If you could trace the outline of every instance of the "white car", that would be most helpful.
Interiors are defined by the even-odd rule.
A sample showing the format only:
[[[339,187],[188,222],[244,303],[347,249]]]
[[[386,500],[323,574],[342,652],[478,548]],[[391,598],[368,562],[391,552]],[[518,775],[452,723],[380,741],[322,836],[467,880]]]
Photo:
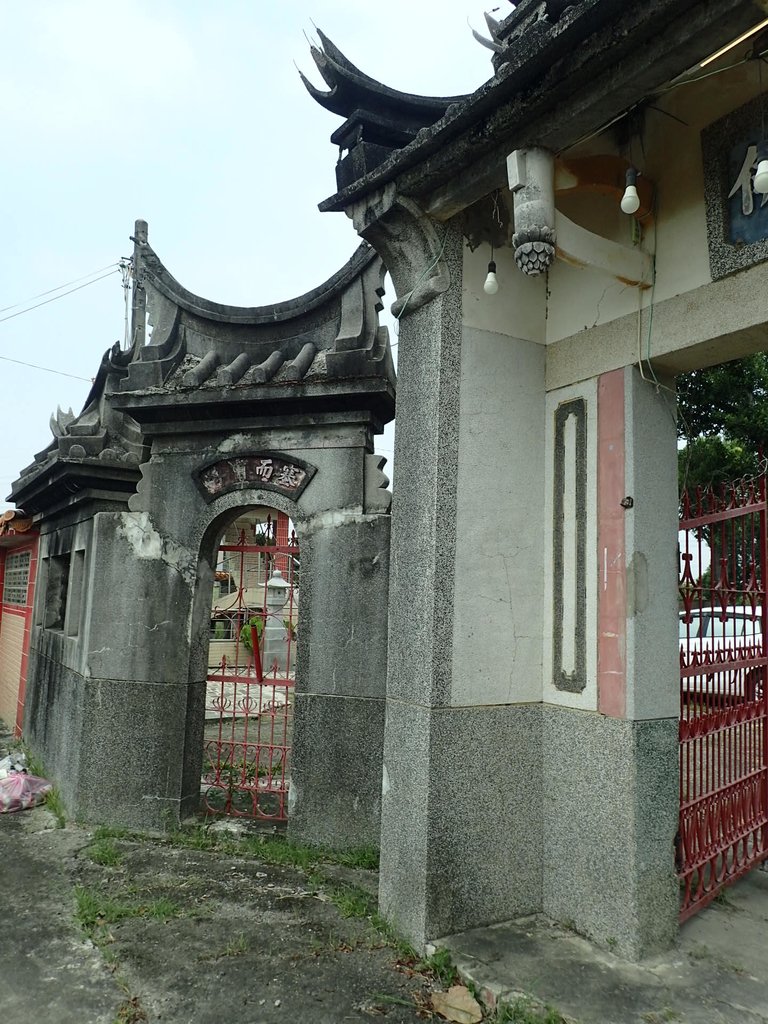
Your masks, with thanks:
[[[768,666],[753,664],[763,657],[762,609],[747,606],[693,608],[687,615],[685,611],[679,612],[679,635],[681,659],[681,673],[683,692],[690,696],[717,696],[726,700],[752,701],[761,699],[764,689],[764,680]]]

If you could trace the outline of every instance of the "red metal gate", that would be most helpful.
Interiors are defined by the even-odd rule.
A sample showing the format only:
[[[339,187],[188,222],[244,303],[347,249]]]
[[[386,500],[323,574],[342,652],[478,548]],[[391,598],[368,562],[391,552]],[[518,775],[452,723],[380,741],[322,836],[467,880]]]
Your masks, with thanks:
[[[295,648],[298,625],[299,550],[294,531],[288,536],[288,518],[278,513],[276,520],[239,519],[224,537],[219,549],[212,607],[206,702],[205,746],[202,783],[202,804],[207,813],[274,821],[286,821],[295,665]]]
[[[680,920],[685,920],[708,904],[718,892],[768,856],[768,668],[766,593],[766,478],[683,495],[680,523],[680,818],[676,862],[682,891]]]

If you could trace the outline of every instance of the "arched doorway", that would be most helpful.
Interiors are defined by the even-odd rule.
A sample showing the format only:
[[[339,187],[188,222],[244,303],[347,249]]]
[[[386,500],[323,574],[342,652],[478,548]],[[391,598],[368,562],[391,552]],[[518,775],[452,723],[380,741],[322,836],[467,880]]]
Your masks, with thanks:
[[[201,808],[204,813],[273,822],[286,822],[296,674],[300,559],[296,533],[287,515],[273,508],[259,507],[243,511],[225,527],[218,544],[212,588],[201,793]]]
[[[395,379],[387,332],[379,327],[382,263],[364,246],[335,277],[303,297],[267,307],[234,308],[193,296],[175,281],[143,240],[137,246],[137,303],[149,305],[152,337],[146,345],[141,316],[131,352],[106,354],[85,410],[76,421],[58,417],[56,439],[39,463],[55,470],[63,492],[78,494],[72,514],[35,500],[37,485],[16,495],[47,523],[41,558],[50,569],[48,593],[57,621],[35,623],[27,716],[29,740],[44,759],[75,817],[135,828],[165,829],[199,811],[211,643],[226,643],[228,623],[217,624],[211,595],[220,567],[217,553],[224,530],[248,510],[272,508],[297,523],[301,533],[302,574],[298,674],[277,665],[283,691],[296,691],[292,742],[263,733],[267,720],[255,667],[235,654],[233,679],[218,680],[220,704],[232,699],[232,714],[219,713],[222,731],[207,783],[213,808],[280,820],[288,808],[286,749],[291,746],[290,831],[300,840],[358,847],[379,839],[387,649],[390,492],[372,441],[394,414]],[[273,753],[253,756],[252,708],[260,708],[257,747]],[[244,585],[244,612],[266,615],[267,600],[250,602]],[[228,626],[236,648],[246,619]],[[275,611],[276,632],[286,617],[282,609]]]

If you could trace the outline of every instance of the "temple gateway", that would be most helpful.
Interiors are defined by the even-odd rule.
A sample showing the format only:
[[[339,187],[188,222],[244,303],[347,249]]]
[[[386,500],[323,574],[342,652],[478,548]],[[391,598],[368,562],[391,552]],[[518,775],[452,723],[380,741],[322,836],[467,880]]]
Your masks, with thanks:
[[[83,412],[53,419],[53,441],[18,478],[11,497],[40,532],[37,593],[31,627],[23,730],[76,818],[157,829],[197,812],[207,720],[213,580],[230,576],[218,555],[226,528],[248,509],[268,508],[294,525],[301,555],[297,621],[285,619],[286,644],[297,642],[295,673],[280,668],[292,719],[286,810],[289,834],[312,843],[380,846],[380,909],[417,945],[482,924],[541,912],[624,956],[640,957],[671,946],[681,913],[680,880],[686,856],[706,902],[706,872],[759,862],[768,854],[768,769],[764,742],[747,799],[719,814],[726,841],[715,847],[713,819],[681,817],[675,375],[768,348],[768,156],[760,64],[768,47],[768,5],[754,0],[524,0],[488,20],[489,80],[469,96],[423,97],[398,92],[364,74],[321,32],[307,89],[335,121],[336,189],[320,209],[347,214],[362,243],[346,266],[307,296],[268,307],[239,309],[198,298],[179,285],[152,250],[143,221],[135,230],[133,344],[105,355]],[[274,773],[246,772],[248,740],[237,733],[227,763],[263,810]],[[372,441],[394,415],[397,388],[396,495],[394,504]],[[385,267],[394,282],[399,335],[397,386],[387,331],[378,324]],[[249,660],[225,685],[264,687],[256,627]],[[748,715],[764,741],[766,687],[761,685]],[[274,592],[279,578],[268,533],[259,535]],[[234,724],[253,713],[251,697],[228,714]],[[246,607],[267,622],[269,601]]]

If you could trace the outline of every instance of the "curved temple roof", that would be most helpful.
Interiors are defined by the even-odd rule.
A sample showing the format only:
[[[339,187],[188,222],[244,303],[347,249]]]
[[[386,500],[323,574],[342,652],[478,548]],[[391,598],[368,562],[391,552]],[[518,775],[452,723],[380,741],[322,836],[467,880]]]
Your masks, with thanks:
[[[348,118],[361,106],[374,106],[400,114],[405,118],[416,118],[426,125],[442,115],[451,103],[463,101],[467,96],[462,95],[447,97],[427,97],[395,90],[377,81],[358,69],[322,31],[316,29],[322,45],[322,51],[312,45],[311,52],[314,60],[330,91],[325,92],[317,88],[300,72],[301,78],[311,95],[322,105],[332,112]]]
[[[378,324],[385,268],[375,251],[364,242],[345,265],[321,285],[297,298],[255,308],[223,305],[192,294],[173,277],[146,241],[146,224],[137,221],[133,263],[136,282],[134,340],[128,352],[116,345],[105,353],[81,414],[59,411],[50,419],[53,439],[13,485],[12,499],[35,514],[52,502],[51,482],[60,478],[67,493],[94,487],[115,492],[132,491],[148,451],[143,424],[204,418],[244,423],[255,416],[296,415],[352,408],[369,411],[379,423],[394,417],[395,375],[387,329]],[[144,344],[144,298],[152,337]]]
[[[318,70],[329,89],[325,91],[316,87],[300,72],[303,83],[314,99],[329,111],[346,118],[344,124],[332,134],[331,141],[342,149],[351,151],[337,166],[337,178],[340,188],[359,177],[359,172],[373,169],[392,152],[410,143],[422,129],[428,128],[445,115],[449,107],[465,102],[466,96],[428,97],[403,92],[385,86],[360,70],[318,29],[322,50],[312,45],[311,53]]]
[[[322,211],[345,210],[392,181],[403,195],[427,199],[428,213],[441,219],[449,217],[506,184],[505,154],[532,143],[561,153],[585,136],[610,124],[741,31],[755,24],[754,0],[648,0],[641,4],[618,0],[520,0],[504,19],[487,18],[495,75],[470,95],[448,105],[442,117],[420,130],[407,144],[368,155],[363,145],[356,145],[336,168],[338,192],[319,204]]]

